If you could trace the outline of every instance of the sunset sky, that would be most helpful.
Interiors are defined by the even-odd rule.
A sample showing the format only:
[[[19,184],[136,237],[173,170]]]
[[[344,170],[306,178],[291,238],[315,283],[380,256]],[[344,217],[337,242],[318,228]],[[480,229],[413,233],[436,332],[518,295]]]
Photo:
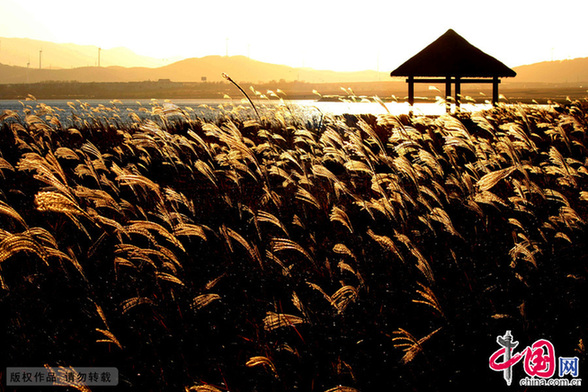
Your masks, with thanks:
[[[385,1],[381,0],[343,1],[300,0],[198,1],[102,0],[98,2],[61,0],[0,0],[0,37],[15,37],[98,46],[105,48],[124,46],[142,55],[171,60],[215,54],[243,55],[262,61],[299,67],[345,71],[375,69],[390,71],[452,27],[473,44],[511,67],[535,62],[588,56],[586,27],[588,15],[588,0],[533,1],[495,0],[483,2],[448,0]]]

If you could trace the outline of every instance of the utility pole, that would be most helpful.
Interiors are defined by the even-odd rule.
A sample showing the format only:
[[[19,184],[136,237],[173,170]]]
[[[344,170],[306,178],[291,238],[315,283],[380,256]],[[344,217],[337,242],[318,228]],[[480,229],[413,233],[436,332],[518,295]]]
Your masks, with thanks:
[[[40,50],[39,53],[39,69],[43,68],[42,67],[42,50]]]
[[[99,46],[98,51],[98,67],[100,67],[100,59],[101,49]]]

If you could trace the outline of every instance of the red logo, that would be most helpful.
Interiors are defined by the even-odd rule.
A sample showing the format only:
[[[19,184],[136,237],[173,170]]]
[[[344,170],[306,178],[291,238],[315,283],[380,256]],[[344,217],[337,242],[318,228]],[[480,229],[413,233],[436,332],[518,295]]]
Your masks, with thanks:
[[[512,381],[512,367],[524,358],[524,369],[528,376],[536,376],[542,378],[550,378],[555,374],[556,366],[556,358],[553,344],[548,340],[542,339],[538,340],[530,346],[528,346],[522,351],[514,354],[513,350],[518,346],[518,342],[514,341],[510,331],[506,331],[505,336],[497,336],[497,343],[502,347],[492,354],[489,359],[489,367],[495,371],[503,371],[505,381],[510,385]],[[498,362],[501,357],[502,361]]]

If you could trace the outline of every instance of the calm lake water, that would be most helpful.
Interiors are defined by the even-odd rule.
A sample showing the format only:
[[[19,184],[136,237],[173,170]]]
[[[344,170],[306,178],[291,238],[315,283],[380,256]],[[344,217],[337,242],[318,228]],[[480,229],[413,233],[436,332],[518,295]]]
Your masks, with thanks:
[[[155,106],[170,110],[177,108],[187,111],[190,115],[207,119],[212,119],[236,108],[246,114],[254,116],[251,106],[246,100],[216,99],[130,100],[60,100],[21,101],[15,100],[0,100],[0,114],[7,110],[15,110],[21,112],[26,106],[35,111],[41,104],[57,109],[57,113],[61,116],[74,114],[79,115],[85,111],[90,112],[92,108],[100,108],[100,113],[109,114],[113,108],[123,117],[129,113],[134,112],[141,116],[149,116]],[[398,115],[408,113],[410,106],[406,103],[385,103],[386,109],[378,102],[320,102],[313,100],[293,100],[284,102],[290,112],[297,115],[310,117],[321,116],[327,113],[337,115],[346,114],[384,114],[388,112]],[[414,114],[431,115],[441,115],[445,113],[445,106],[437,103],[417,103],[413,109]],[[281,104],[279,100],[261,100],[253,100],[257,108],[262,116],[265,111],[274,110],[276,106]],[[489,108],[491,105],[481,105],[463,104],[462,111],[475,111]]]

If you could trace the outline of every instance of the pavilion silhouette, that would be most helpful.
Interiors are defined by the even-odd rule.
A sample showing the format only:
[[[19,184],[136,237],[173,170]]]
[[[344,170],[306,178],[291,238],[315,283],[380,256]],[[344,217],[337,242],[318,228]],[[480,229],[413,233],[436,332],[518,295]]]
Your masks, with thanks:
[[[485,53],[471,44],[450,28],[447,32],[404,63],[391,73],[391,77],[405,76],[408,84],[408,101],[411,107],[414,105],[414,83],[445,83],[445,91],[447,112],[450,111],[451,84],[455,84],[455,107],[459,109],[461,98],[461,84],[468,83],[492,83],[493,88],[492,97],[492,104],[496,105],[499,99],[498,88],[501,77],[515,77],[517,73],[495,58]]]

